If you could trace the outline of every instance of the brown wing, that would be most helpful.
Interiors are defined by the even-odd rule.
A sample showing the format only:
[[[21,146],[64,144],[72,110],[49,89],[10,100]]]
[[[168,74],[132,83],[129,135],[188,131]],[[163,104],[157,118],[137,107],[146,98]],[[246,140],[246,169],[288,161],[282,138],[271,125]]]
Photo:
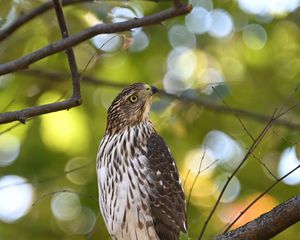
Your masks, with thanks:
[[[187,230],[185,198],[179,178],[178,171],[175,162],[168,149],[163,139],[155,133],[150,136],[147,145],[148,150],[146,155],[148,159],[149,176],[148,176],[150,188],[149,194],[150,202],[150,206],[154,222],[155,228],[160,240],[178,240],[179,238],[180,231],[186,232]]]

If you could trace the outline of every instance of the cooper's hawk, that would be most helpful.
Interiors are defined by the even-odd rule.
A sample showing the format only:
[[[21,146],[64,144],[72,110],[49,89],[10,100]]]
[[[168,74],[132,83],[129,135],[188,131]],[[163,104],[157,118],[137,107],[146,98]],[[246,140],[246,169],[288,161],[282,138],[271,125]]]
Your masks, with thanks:
[[[97,156],[97,169],[100,209],[108,230],[113,239],[124,240],[177,240],[181,231],[187,232],[185,198],[178,172],[175,162],[163,139],[157,134],[148,116],[151,105],[152,95],[157,92],[157,88],[141,83],[136,83],[125,88],[114,100],[108,110],[107,125],[105,134],[100,144]]]

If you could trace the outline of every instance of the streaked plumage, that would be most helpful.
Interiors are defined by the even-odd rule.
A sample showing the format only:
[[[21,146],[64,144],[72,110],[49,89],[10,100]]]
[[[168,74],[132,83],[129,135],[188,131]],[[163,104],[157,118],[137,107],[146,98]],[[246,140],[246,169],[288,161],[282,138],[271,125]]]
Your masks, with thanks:
[[[151,106],[152,95],[158,90],[143,83],[136,83],[125,88],[115,99],[108,110],[107,126],[105,134],[100,144],[97,156],[97,169],[100,209],[108,230],[113,239],[124,240],[153,240],[178,240],[180,231],[186,232],[186,220],[185,199],[175,162],[170,153],[164,141],[156,132],[148,118],[148,114]]]

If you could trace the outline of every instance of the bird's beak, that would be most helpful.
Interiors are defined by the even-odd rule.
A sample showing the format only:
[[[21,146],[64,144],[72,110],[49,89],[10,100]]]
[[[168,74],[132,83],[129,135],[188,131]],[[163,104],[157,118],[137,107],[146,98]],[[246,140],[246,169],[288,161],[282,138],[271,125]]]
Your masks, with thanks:
[[[157,88],[153,86],[151,86],[151,90],[152,94],[153,95],[158,92],[159,92]]]

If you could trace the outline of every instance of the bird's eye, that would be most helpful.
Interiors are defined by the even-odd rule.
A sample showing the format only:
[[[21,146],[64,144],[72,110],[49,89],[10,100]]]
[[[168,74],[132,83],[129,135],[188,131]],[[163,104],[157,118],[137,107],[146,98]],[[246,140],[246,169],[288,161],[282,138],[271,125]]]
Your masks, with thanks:
[[[136,95],[131,95],[133,96],[130,96],[129,100],[131,100],[129,101],[133,103],[136,102],[138,100],[138,96]]]

